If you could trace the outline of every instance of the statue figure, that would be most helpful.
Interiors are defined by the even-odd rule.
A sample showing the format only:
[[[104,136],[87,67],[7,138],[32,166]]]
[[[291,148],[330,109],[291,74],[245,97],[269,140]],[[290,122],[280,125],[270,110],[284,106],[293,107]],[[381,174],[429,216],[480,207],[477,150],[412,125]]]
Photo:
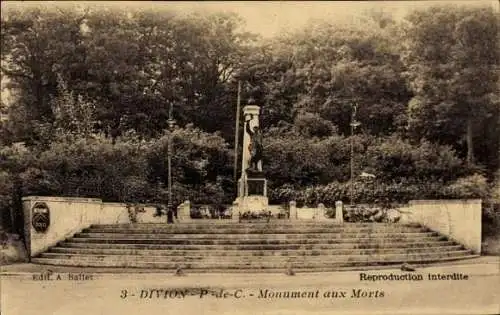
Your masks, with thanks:
[[[250,127],[250,122],[253,118],[253,114],[250,114],[250,119],[246,121],[246,131],[250,137],[250,142],[249,147],[250,155],[249,166],[248,170],[255,171],[262,171],[258,169],[258,164],[262,159],[263,149],[262,142],[262,134],[258,126],[253,127],[252,131]]]

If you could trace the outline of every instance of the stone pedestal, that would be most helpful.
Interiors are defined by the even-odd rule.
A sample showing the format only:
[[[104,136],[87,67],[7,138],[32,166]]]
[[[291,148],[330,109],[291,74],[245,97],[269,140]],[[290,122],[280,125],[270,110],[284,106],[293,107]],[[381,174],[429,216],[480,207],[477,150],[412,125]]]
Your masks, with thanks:
[[[335,221],[338,223],[343,223],[343,205],[342,201],[338,201],[336,202],[335,203]]]
[[[267,211],[268,205],[268,198],[264,196],[254,195],[248,195],[250,196],[245,196],[237,198],[236,203],[237,201],[237,207],[238,211],[242,214],[249,211],[255,213],[259,213],[263,211]]]
[[[245,174],[240,179],[238,182],[238,190],[239,192],[238,197],[251,196],[267,196],[267,180],[263,177],[250,177]]]

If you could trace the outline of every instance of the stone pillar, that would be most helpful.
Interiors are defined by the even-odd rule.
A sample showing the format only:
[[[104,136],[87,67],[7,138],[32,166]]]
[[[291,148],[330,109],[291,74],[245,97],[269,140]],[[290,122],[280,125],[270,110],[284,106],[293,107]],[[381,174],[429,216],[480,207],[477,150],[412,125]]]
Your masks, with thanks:
[[[297,211],[296,202],[294,201],[290,201],[289,205],[290,215],[290,220],[297,220]]]
[[[188,222],[192,221],[190,213],[191,208],[189,200],[185,200],[181,205],[179,205],[177,212],[178,210],[178,220],[181,222]]]
[[[335,204],[335,221],[338,223],[343,223],[343,205],[342,201],[336,201]]]

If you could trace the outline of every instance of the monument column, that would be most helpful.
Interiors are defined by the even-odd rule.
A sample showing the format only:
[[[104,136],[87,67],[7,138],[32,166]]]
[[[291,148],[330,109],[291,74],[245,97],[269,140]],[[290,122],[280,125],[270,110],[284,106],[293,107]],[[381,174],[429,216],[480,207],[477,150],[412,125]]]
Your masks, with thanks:
[[[267,210],[268,203],[266,195],[267,191],[267,183],[262,171],[262,133],[260,129],[259,122],[260,107],[255,105],[248,105],[243,108],[244,130],[242,156],[242,164],[241,176],[238,182],[238,197],[236,201],[237,207],[240,213],[248,211],[260,211]]]
[[[244,127],[243,140],[242,165],[238,195],[238,197],[242,197],[249,194],[246,191],[247,170],[250,166],[251,150],[250,146],[251,140],[250,134],[247,131],[247,123],[252,132],[255,127],[259,128],[259,121],[260,107],[255,105],[248,105],[243,108]],[[258,163],[258,171],[262,171],[262,163],[260,160]]]

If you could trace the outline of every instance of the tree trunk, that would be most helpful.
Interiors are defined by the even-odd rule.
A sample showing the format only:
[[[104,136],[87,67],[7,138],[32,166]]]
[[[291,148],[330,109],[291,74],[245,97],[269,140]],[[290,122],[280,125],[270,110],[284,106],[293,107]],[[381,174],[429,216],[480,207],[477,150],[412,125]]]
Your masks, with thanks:
[[[467,155],[466,162],[467,160],[467,165],[472,165],[474,162],[473,140],[472,123],[472,119],[468,117],[467,122],[466,140],[467,148]]]
[[[10,218],[11,222],[10,233],[18,233],[19,235],[23,235],[24,223],[20,221],[23,219],[23,214],[22,193],[23,189],[22,188],[22,183],[19,175],[14,175],[13,182],[13,188],[12,203],[10,209]]]

